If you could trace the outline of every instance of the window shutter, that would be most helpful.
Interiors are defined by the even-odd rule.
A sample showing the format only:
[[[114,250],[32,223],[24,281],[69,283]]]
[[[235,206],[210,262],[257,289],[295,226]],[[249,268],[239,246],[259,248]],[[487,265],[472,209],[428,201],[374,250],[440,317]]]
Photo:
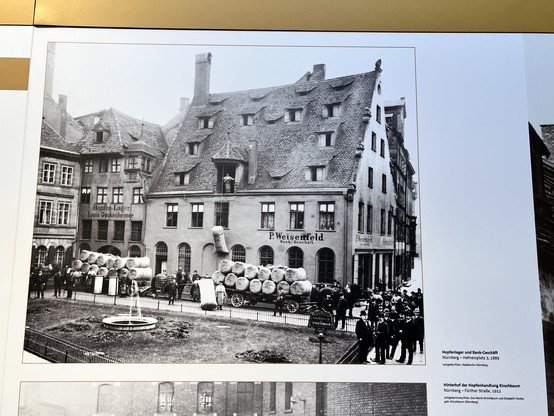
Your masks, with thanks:
[[[240,126],[244,126],[244,117],[243,115],[239,115],[239,122]]]
[[[325,104],[322,109],[322,115],[324,118],[328,118],[329,116],[329,110],[327,106]]]
[[[211,128],[209,129],[213,128],[214,123],[214,119],[212,116],[208,121],[208,128]]]
[[[179,185],[180,183],[180,174],[178,173],[177,172],[174,176],[174,185]]]
[[[305,170],[305,180],[307,181],[311,181],[311,171],[310,167],[307,167]]]
[[[290,118],[289,111],[285,111],[284,116],[284,122],[286,123],[290,122]]]

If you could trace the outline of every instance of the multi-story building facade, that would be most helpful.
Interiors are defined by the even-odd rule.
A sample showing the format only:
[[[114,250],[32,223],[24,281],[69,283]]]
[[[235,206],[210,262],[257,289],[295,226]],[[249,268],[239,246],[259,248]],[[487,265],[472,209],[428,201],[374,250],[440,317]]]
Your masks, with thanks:
[[[288,85],[225,93],[210,94],[211,54],[197,55],[194,95],[191,105],[171,146],[161,172],[149,193],[145,238],[156,272],[181,268],[211,274],[223,258],[257,264],[281,264],[291,267],[304,267],[310,280],[317,282],[354,282],[366,287],[393,286],[394,214],[397,204],[389,161],[390,153],[385,120],[385,108],[381,88],[381,61],[377,62],[374,70],[367,73],[325,80],[325,65],[317,65],[297,82]],[[222,226],[229,253],[215,249],[211,226]]]
[[[406,383],[329,383],[265,382],[187,382],[135,383],[131,382],[109,383],[83,383],[22,383],[19,416],[56,415],[72,416],[84,414],[98,416],[177,416],[186,415],[259,416],[269,415],[282,416],[340,416],[393,414],[399,416],[427,416],[426,384]]]
[[[69,143],[52,128],[44,119],[42,124],[37,183],[37,193],[35,211],[31,261],[32,265],[55,265],[59,267],[70,262],[73,256],[78,224],[78,200],[81,171],[79,154],[73,144]]]
[[[405,99],[401,98],[400,100],[386,103],[385,111],[387,123],[387,137],[389,142],[391,170],[394,184],[397,206],[395,214],[395,220],[394,239],[395,243],[394,256],[394,274],[395,286],[399,286],[403,280],[409,280],[414,263],[414,258],[418,256],[417,251],[417,241],[416,237],[417,219],[415,212],[415,202],[417,197],[416,186],[414,179],[415,171],[410,161],[410,155],[404,144],[404,128],[406,116],[406,108]]]
[[[144,244],[144,226],[147,208],[144,196],[148,191],[148,187],[155,176],[167,151],[167,145],[160,126],[135,119],[114,109],[110,109],[76,118],[84,128],[85,134],[76,144],[81,157],[82,169],[82,176],[79,199],[80,207],[78,246],[79,250],[85,249],[125,256],[143,256],[147,250]]]

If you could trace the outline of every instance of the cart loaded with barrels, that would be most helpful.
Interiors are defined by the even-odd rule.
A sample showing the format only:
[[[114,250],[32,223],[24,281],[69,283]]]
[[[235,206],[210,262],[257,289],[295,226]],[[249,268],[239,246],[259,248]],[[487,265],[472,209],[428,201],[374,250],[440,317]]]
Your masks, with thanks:
[[[254,305],[258,303],[275,303],[279,292],[283,292],[285,299],[284,308],[291,313],[310,311],[316,306],[316,302],[311,302],[312,284],[307,278],[305,270],[301,268],[289,268],[282,266],[259,266],[226,260],[221,260],[218,270],[213,273],[212,278],[216,284],[222,283],[225,287],[230,304],[235,307]]]

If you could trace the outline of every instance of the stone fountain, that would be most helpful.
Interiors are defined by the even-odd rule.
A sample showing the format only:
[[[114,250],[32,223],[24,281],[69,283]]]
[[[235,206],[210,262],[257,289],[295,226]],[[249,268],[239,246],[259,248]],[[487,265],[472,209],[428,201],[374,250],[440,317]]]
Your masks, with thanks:
[[[138,331],[154,329],[158,320],[150,317],[144,317],[141,312],[139,291],[137,282],[132,279],[129,292],[131,301],[128,314],[123,314],[102,319],[103,326],[109,329],[123,331]],[[135,308],[137,314],[133,315],[133,307]]]

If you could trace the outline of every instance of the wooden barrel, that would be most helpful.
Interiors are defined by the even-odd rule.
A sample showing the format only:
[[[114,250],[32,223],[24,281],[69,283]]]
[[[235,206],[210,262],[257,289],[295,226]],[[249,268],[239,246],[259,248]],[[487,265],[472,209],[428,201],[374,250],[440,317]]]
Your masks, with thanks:
[[[80,254],[80,260],[83,261],[87,261],[89,256],[90,256],[91,252],[92,251],[86,250],[82,250]]]
[[[289,294],[290,292],[290,287],[289,283],[283,280],[277,284],[277,290],[282,290],[286,293],[284,294]]]
[[[271,294],[275,293],[276,289],[276,285],[277,286],[275,282],[271,280],[267,280],[262,283],[262,293],[267,294]]]
[[[217,270],[212,274],[212,278],[213,280],[216,284],[223,283],[225,280],[225,274],[218,270]]]
[[[89,267],[89,272],[92,271],[96,274],[98,273],[99,267],[98,265],[94,264],[90,264]]]
[[[219,265],[219,271],[224,274],[226,274],[232,272],[232,268],[234,264],[234,262],[230,260],[226,259],[225,259],[221,261]]]
[[[250,282],[249,289],[251,293],[260,293],[262,289],[262,281],[258,279],[252,279]]]
[[[249,286],[250,281],[245,277],[243,276],[239,277],[238,277],[235,284],[235,288],[238,290],[245,291],[247,291]]]
[[[97,272],[97,276],[107,277],[108,273],[108,269],[105,267],[99,267],[98,271]]]
[[[259,270],[258,271],[258,266],[257,266],[249,264],[247,265],[245,265],[244,275],[247,279],[251,280],[257,278]]]
[[[126,267],[130,269],[133,268],[146,268],[150,267],[150,261],[149,257],[129,257],[126,263]]]
[[[95,264],[97,263],[97,259],[99,255],[99,253],[94,252],[90,252],[90,253],[87,260],[91,264]]]
[[[281,281],[285,278],[285,270],[278,268],[274,268],[271,273],[271,279],[272,281],[277,283]]]
[[[72,263],[72,268],[75,270],[81,270],[83,262],[81,260],[75,259]]]
[[[153,275],[153,273],[152,268],[148,267],[144,267],[146,268],[133,268],[129,269],[129,277],[132,279],[152,279]]]
[[[269,268],[261,266],[259,269],[258,275],[258,279],[262,281],[269,280],[271,277],[271,271]]]
[[[312,285],[310,281],[306,280],[300,280],[293,282],[290,286],[290,293],[294,295],[298,295],[301,296],[310,294],[312,289]]]
[[[231,272],[235,274],[237,276],[242,276],[244,275],[245,265],[243,262],[235,262],[232,268]]]
[[[87,262],[83,262],[81,267],[80,270],[85,274],[89,272],[90,268],[90,264]]]
[[[228,273],[225,277],[224,281],[224,285],[228,287],[235,287],[237,276],[233,273]]]
[[[297,281],[300,281],[307,280],[306,272],[305,269],[301,268],[288,268],[285,273],[285,279],[290,283]]]

